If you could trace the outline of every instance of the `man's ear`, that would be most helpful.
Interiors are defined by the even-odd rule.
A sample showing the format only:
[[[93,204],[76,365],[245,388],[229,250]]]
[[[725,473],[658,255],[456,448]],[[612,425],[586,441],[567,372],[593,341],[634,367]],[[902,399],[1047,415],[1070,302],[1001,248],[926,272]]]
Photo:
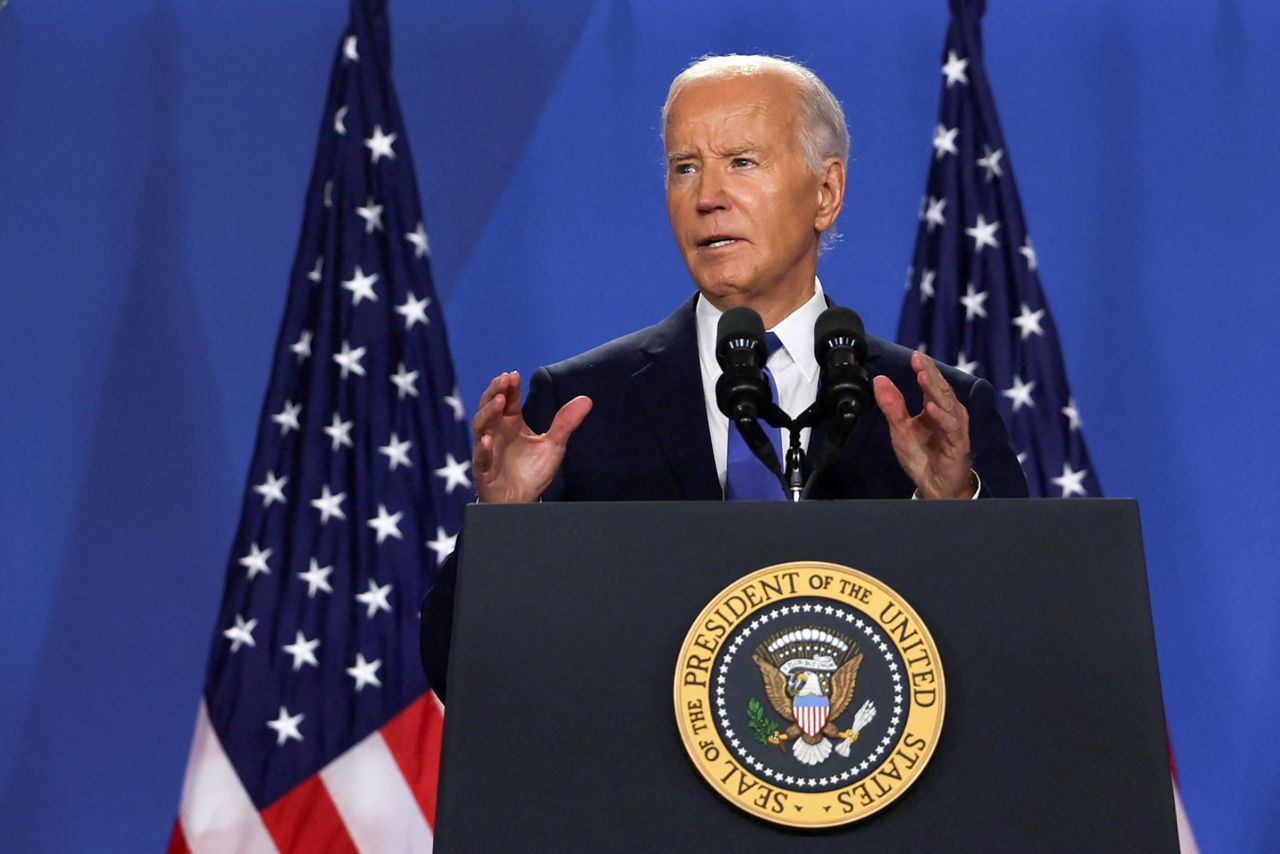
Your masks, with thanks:
[[[839,158],[831,157],[825,161],[819,177],[817,208],[815,214],[815,231],[824,232],[832,227],[842,209],[846,183],[846,174],[845,163]]]

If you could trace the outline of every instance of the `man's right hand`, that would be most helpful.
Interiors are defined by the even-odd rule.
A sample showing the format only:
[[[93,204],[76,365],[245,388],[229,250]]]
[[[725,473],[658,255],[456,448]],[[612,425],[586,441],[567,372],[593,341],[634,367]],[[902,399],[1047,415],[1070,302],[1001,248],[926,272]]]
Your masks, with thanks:
[[[474,438],[473,466],[478,498],[483,503],[516,503],[537,501],[552,482],[563,460],[569,438],[591,410],[592,400],[582,395],[567,402],[557,413],[546,434],[535,434],[525,422],[522,414],[520,377],[518,372],[507,372],[493,379],[482,396],[472,425]]]

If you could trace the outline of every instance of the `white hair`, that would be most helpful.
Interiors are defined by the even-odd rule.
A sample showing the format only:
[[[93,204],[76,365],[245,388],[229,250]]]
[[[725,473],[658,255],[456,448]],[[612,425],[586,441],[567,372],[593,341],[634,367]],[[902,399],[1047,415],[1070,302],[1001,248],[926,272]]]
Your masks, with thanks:
[[[677,96],[689,83],[701,80],[754,75],[771,72],[786,74],[799,84],[799,141],[807,165],[815,174],[821,171],[825,160],[833,157],[847,163],[850,145],[850,138],[843,110],[839,102],[820,78],[803,65],[785,58],[763,55],[731,55],[705,56],[691,64],[672,80],[661,114],[662,135],[665,140],[670,109]]]

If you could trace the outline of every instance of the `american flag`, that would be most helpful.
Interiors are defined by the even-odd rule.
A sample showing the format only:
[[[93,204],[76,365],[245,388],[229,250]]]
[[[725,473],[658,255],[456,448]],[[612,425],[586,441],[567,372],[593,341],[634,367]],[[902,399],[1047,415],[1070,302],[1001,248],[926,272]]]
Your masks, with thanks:
[[[469,439],[429,265],[429,251],[405,129],[391,82],[386,0],[352,0],[349,24],[338,44],[286,307],[237,534],[234,543],[170,851],[422,851],[431,848],[442,707],[426,683],[417,651],[420,601],[455,541],[465,503],[472,498]]]
[[[992,382],[1033,497],[1101,497],[1101,488],[1085,444],[1079,411],[1067,383],[1060,341],[1038,276],[1038,259],[1028,232],[982,56],[981,22],[986,0],[950,0],[952,15],[942,59],[943,86],[938,121],[933,133],[933,153],[898,332],[898,343],[917,348]],[[1173,776],[1173,789],[1181,852],[1192,854],[1199,849]]]
[[[1085,444],[1079,411],[1068,385],[1058,333],[1040,282],[1037,257],[1027,228],[989,82],[983,65],[980,23],[986,4],[980,0],[951,0],[953,13],[944,48],[942,93],[929,173],[898,332],[898,342],[991,381],[1033,497],[1099,496],[1102,492]]]

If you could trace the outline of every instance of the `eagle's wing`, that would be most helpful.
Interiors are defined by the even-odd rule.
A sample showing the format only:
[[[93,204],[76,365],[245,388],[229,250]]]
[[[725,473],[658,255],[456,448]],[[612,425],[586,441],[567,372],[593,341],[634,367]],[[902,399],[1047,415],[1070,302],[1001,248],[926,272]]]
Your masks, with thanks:
[[[794,721],[794,715],[792,709],[792,703],[786,692],[786,678],[778,668],[757,653],[752,656],[753,660],[760,669],[766,694],[776,711],[787,721]]]
[[[858,652],[855,656],[839,668],[831,677],[830,713],[828,718],[833,720],[843,713],[851,702],[854,694],[858,671],[863,660],[863,652]]]

